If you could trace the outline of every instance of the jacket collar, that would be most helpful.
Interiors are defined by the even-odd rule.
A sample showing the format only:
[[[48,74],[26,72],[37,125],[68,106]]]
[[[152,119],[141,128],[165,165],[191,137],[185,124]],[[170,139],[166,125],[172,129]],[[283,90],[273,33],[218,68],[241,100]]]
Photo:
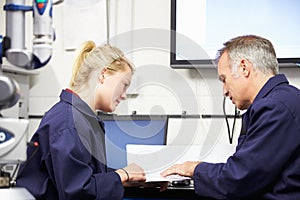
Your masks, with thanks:
[[[68,103],[74,107],[82,113],[89,116],[93,118],[97,118],[98,121],[100,121],[100,120],[93,110],[77,95],[69,90],[62,90],[61,94],[60,95],[60,99]]]
[[[257,96],[255,97],[254,102],[268,95],[269,92],[273,90],[273,88],[274,88],[279,85],[282,84],[286,83],[287,84],[289,83],[285,75],[283,74],[279,74],[270,78],[262,88],[259,92]]]

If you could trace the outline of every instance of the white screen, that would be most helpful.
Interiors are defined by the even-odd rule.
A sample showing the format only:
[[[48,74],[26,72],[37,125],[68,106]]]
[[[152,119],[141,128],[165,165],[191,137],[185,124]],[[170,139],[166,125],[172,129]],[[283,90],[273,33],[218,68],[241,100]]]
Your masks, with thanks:
[[[300,0],[236,0],[176,0],[176,30],[177,34],[176,39],[176,60],[197,60],[214,59],[218,49],[222,48],[222,44],[232,38],[241,35],[255,34],[269,39],[273,44],[278,58],[300,58],[300,11],[299,13],[300,4]],[[178,33],[190,39],[202,48],[205,53],[197,51],[195,47],[188,42],[178,36]]]

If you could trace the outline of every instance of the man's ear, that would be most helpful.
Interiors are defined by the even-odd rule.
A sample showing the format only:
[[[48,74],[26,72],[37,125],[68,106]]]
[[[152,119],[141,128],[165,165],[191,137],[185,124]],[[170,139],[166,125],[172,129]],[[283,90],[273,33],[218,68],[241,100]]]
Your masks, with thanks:
[[[252,67],[252,63],[251,63],[246,59],[242,59],[240,63],[241,68],[242,70],[242,74],[244,77],[248,77],[250,74]]]

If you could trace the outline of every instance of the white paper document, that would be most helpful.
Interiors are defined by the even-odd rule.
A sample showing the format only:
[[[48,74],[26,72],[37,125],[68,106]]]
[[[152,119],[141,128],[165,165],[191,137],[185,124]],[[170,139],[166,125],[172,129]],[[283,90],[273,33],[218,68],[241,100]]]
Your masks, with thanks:
[[[199,161],[215,163],[223,163],[234,153],[235,149],[235,145],[217,145],[213,146],[205,145],[194,145],[190,146],[182,145],[137,145],[129,144],[126,146],[127,154],[127,164],[135,163],[142,167],[145,171],[146,175],[146,182],[174,181],[189,179],[189,177],[184,177],[177,175],[173,175],[166,177],[162,177],[160,174],[161,172],[175,164],[182,163],[186,161]]]

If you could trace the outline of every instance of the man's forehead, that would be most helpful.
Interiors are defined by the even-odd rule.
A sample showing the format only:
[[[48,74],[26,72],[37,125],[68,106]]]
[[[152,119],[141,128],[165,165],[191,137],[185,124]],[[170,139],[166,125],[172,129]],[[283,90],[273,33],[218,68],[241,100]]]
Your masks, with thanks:
[[[218,74],[220,75],[224,73],[224,69],[225,70],[229,69],[229,60],[227,52],[224,52],[221,56],[218,63]]]

